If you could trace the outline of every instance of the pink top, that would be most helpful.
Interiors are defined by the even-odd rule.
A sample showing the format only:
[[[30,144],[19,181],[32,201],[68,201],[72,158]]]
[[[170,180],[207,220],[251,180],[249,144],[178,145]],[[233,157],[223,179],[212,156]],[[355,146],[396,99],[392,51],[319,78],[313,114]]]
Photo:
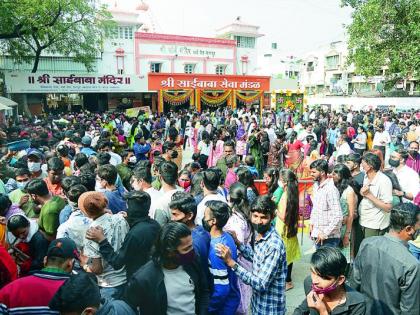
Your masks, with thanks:
[[[418,173],[420,173],[420,155],[417,155],[416,159],[413,159],[410,155],[406,161],[406,165],[411,168],[415,170]]]
[[[231,185],[238,181],[237,175],[236,174],[232,169],[228,169],[226,174],[225,183],[225,188],[228,189],[229,189]]]

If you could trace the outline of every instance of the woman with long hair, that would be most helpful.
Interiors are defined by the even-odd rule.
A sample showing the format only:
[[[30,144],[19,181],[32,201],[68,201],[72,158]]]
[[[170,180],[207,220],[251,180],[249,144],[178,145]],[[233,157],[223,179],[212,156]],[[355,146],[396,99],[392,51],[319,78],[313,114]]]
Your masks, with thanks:
[[[237,182],[230,186],[229,195],[228,200],[232,210],[232,214],[224,228],[225,231],[231,231],[235,232],[237,239],[243,244],[249,244],[252,236],[252,226],[249,220],[250,208],[247,196],[247,187],[241,183]],[[251,296],[252,294],[252,288],[238,279],[238,285],[241,298],[241,302],[235,314],[248,314]],[[252,263],[244,258],[240,253],[238,256],[238,262],[241,266],[250,271],[252,270]]]
[[[286,287],[286,291],[293,288],[293,284],[291,276],[292,272],[293,262],[299,260],[301,256],[299,243],[297,238],[298,226],[299,210],[298,181],[295,173],[288,169],[282,169],[279,174],[279,186],[283,187],[284,192],[279,202],[277,212],[276,229],[278,233],[282,238],[286,249],[286,257],[288,268],[287,267]]]
[[[352,262],[351,261],[351,248],[350,244],[351,240],[351,233],[354,219],[357,214],[356,210],[357,208],[358,201],[356,184],[353,180],[351,173],[349,169],[346,165],[342,164],[335,165],[332,173],[332,177],[335,185],[339,191],[340,195],[340,203],[342,211],[343,217],[341,232],[341,251],[346,258],[348,263]]]
[[[240,183],[244,184],[247,189],[247,197],[250,204],[258,197],[258,191],[255,186],[254,182],[254,178],[252,174],[248,168],[244,167],[240,167],[237,172],[238,180]]]
[[[265,170],[264,175],[264,179],[266,182],[268,190],[268,193],[272,198],[276,205],[277,206],[280,200],[281,196],[283,192],[283,188],[279,186],[278,182],[279,180],[279,172],[278,168],[270,167]]]

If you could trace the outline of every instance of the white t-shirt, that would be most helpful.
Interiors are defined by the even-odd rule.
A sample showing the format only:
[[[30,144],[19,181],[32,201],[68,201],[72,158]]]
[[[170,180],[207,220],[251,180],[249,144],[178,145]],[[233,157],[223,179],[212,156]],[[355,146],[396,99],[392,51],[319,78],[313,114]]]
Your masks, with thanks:
[[[190,276],[184,270],[182,266],[180,266],[175,269],[171,270],[163,268],[162,269],[164,276],[164,282],[166,290],[167,300],[167,315],[195,315],[195,302],[194,283]]]
[[[179,187],[175,187],[177,188],[166,192],[164,192],[162,188],[159,192],[160,192],[159,200],[156,205],[153,218],[162,226],[167,223],[171,220],[171,212],[169,206],[173,194],[178,191],[183,191],[183,189]]]
[[[367,228],[384,230],[389,226],[390,220],[390,213],[383,210],[377,207],[367,198],[363,198],[359,206],[360,225]],[[378,171],[375,177],[370,183],[367,176],[365,176],[363,185],[366,186],[368,185],[370,191],[375,197],[383,202],[391,204],[393,199],[392,192],[392,183],[390,179],[384,174],[382,172]]]
[[[386,131],[382,131],[384,132],[376,132],[374,136],[373,142],[373,146],[384,146],[388,145],[391,141],[391,139],[389,133]],[[385,143],[382,143],[383,142]]]
[[[105,236],[115,252],[118,252],[122,245],[126,235],[129,230],[129,226],[124,217],[119,214],[112,215],[106,212],[105,214],[93,221],[89,226],[89,228],[98,226],[102,227]],[[125,267],[115,271],[104,259],[102,259],[103,273],[97,276],[99,287],[116,287],[127,282]],[[99,244],[85,238],[84,241],[84,247],[83,251],[84,255],[90,258],[102,258],[99,250]]]
[[[208,156],[210,155],[210,145],[205,143],[204,141],[200,141],[198,145],[198,149],[201,155],[202,154]]]
[[[403,192],[407,193],[411,193],[414,199],[416,197],[420,190],[420,186],[419,175],[416,171],[409,167],[405,165],[400,170],[394,169],[393,171],[396,176],[397,176],[398,180],[398,181]],[[405,198],[403,198],[403,202],[412,202],[412,201]]]
[[[150,195],[151,199],[151,204],[149,212],[149,216],[150,218],[154,218],[156,210],[157,205],[158,207],[159,201],[159,200],[162,195],[161,191],[159,191],[152,187],[149,188],[144,190],[146,192]]]
[[[214,200],[222,201],[226,203],[227,203],[225,197],[219,194],[212,194],[205,196],[202,201],[198,204],[197,209],[197,213],[196,217],[195,222],[197,225],[202,225],[202,219],[204,218],[204,214],[206,207],[205,205],[207,201]]]

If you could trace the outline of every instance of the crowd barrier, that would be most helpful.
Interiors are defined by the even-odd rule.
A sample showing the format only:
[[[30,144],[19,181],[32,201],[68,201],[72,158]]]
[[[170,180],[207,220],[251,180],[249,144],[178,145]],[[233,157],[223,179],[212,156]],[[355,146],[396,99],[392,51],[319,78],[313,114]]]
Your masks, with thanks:
[[[309,233],[309,220],[312,208],[312,200],[311,202],[312,189],[314,182],[312,179],[307,178],[303,178],[298,181],[299,201],[299,223],[298,227],[301,234],[301,243],[303,243],[303,233]],[[264,195],[268,193],[268,188],[265,180],[255,180],[254,182],[255,186],[259,193],[259,195]]]

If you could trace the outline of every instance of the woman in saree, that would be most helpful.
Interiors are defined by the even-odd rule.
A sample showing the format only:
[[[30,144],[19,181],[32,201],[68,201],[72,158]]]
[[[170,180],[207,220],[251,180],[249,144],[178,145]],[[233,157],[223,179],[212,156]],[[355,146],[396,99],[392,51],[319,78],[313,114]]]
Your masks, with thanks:
[[[293,131],[291,134],[288,145],[287,146],[287,152],[286,159],[285,163],[287,168],[288,168],[293,172],[297,170],[301,164],[303,159],[301,150],[303,147],[303,143],[299,140],[297,138],[297,132]]]
[[[175,149],[178,153],[178,155],[174,162],[178,167],[178,169],[181,169],[182,163],[183,142],[183,138],[175,127],[170,127],[169,131],[168,132],[168,136],[167,141],[171,142],[175,144]]]

